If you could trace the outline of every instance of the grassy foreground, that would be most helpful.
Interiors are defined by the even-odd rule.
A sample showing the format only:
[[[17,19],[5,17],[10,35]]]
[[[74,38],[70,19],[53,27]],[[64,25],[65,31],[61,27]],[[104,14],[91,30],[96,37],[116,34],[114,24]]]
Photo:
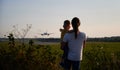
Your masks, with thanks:
[[[15,43],[17,44],[14,46],[9,45],[8,42],[0,42],[0,66],[1,70],[63,70],[59,65],[59,64],[61,57],[62,53],[64,53],[60,50],[60,46],[59,44],[47,45],[31,45],[27,44],[23,45],[19,43]],[[81,70],[119,70],[120,68],[120,42],[87,42],[85,49],[84,47],[83,56],[83,60],[81,62]]]

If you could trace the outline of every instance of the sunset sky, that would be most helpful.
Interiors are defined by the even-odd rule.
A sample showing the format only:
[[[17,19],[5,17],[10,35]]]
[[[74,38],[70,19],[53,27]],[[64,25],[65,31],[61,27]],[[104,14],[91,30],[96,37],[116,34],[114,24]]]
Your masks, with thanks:
[[[59,29],[62,28],[63,22],[67,19],[71,21],[73,17],[79,17],[81,22],[80,31],[85,32],[88,37],[101,37],[120,36],[120,0],[0,0],[0,37],[3,37],[13,30],[13,25],[19,26],[18,27],[18,28],[22,33],[21,29],[26,28],[26,24],[32,24],[32,28],[31,29],[28,33],[26,37],[43,37],[39,34],[44,32],[55,33],[49,36],[50,37],[60,37],[60,34]]]

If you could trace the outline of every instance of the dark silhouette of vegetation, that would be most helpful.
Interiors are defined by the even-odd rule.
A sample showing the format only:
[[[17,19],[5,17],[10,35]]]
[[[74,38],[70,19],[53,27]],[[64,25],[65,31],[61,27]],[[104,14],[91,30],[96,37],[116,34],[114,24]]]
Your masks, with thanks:
[[[33,46],[33,42],[34,43],[32,39],[29,40],[29,45],[32,46]]]
[[[82,63],[83,67],[84,67],[83,70],[119,70],[120,68],[120,58],[119,60],[120,56],[117,55],[120,54],[120,51],[116,53],[113,52],[109,53],[105,50],[104,49],[105,46],[103,45],[92,45],[95,47],[93,47],[88,51],[84,52],[84,58],[86,61]]]
[[[115,36],[113,37],[106,37],[98,38],[100,37],[96,38],[87,38],[87,42],[120,42],[120,36]],[[35,40],[43,42],[60,42],[60,38],[32,38],[33,41],[34,40]],[[23,39],[24,38],[19,38],[20,42],[22,40],[26,41],[24,40],[30,40],[31,38],[25,38]],[[6,40],[5,41],[8,39],[4,38],[0,38],[0,41],[4,40],[2,41]],[[17,38],[15,37],[15,39],[19,39]]]
[[[30,45],[26,43],[24,48],[21,48],[23,45],[16,42],[14,47],[10,48],[7,42],[0,42],[0,66],[1,70],[62,70],[59,66],[59,62],[61,58],[59,57],[62,55],[62,51],[58,48],[60,48],[60,45],[56,44],[57,45],[36,45],[34,44]],[[86,44],[86,48],[84,49],[83,60],[81,63],[81,70],[119,70],[120,68],[120,51],[115,51],[112,49],[110,50],[113,50],[113,52],[106,52],[108,51],[104,48],[107,48],[107,46],[109,50],[112,45],[116,47],[113,48],[117,48],[116,46],[119,46],[119,43],[108,43],[108,45],[105,43],[99,43],[101,42],[96,43],[92,42],[91,44]]]
[[[15,45],[15,41],[14,37],[12,33],[10,33],[8,37],[9,41],[9,43],[8,43],[10,47],[14,47]]]
[[[87,42],[120,42],[120,36],[114,36],[112,37],[106,37],[98,38],[100,37],[96,38],[87,38]],[[37,38],[37,40],[44,42],[60,42],[60,38]]]
[[[24,28],[20,30],[19,29],[17,25],[14,25],[13,28],[12,33],[14,34],[15,38],[19,40],[21,43],[22,41],[23,46],[26,46],[24,45],[25,41],[24,43],[25,39],[26,36],[30,30],[32,26],[31,24],[26,24],[26,28]]]
[[[109,37],[97,38],[87,38],[87,41],[92,42],[120,42],[120,36],[112,36],[114,37]]]
[[[31,43],[29,43],[33,45],[30,45],[26,44],[22,45],[24,44],[19,44],[19,46],[17,42],[15,42],[16,44],[15,46],[11,48],[10,46],[9,48],[9,45],[5,43],[2,45],[0,45],[0,66],[1,70],[60,70],[60,69],[57,62],[58,62],[58,61],[60,54],[58,50],[56,49],[53,50],[51,46],[49,45],[35,45]],[[22,46],[24,46],[24,45],[26,46],[24,47],[22,49]]]

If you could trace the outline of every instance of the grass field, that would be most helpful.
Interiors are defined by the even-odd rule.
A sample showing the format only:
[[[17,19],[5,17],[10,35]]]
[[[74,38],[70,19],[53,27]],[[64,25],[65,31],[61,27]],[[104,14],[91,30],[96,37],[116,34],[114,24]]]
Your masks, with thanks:
[[[120,42],[89,42],[86,44],[86,48],[84,50],[83,60],[81,64],[82,70],[119,70],[120,68]]]
[[[19,43],[14,43],[17,45],[13,46],[9,45],[8,42],[0,42],[0,68],[3,70],[63,70],[59,65],[59,64],[61,57],[62,53],[63,53],[61,49],[60,51],[60,46],[59,44],[47,45],[35,45],[33,44],[32,46],[28,44],[23,45]],[[120,42],[87,42],[83,52],[83,60],[81,62],[81,70],[119,70],[120,68]]]

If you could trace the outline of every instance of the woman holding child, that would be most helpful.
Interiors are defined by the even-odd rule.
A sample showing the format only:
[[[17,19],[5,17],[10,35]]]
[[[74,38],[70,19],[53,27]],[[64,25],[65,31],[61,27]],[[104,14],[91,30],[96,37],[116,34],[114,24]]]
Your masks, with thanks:
[[[80,70],[80,63],[82,56],[82,48],[85,47],[86,36],[85,33],[84,33],[79,30],[80,22],[79,18],[75,17],[74,17],[71,22],[73,29],[73,30],[68,31],[64,36],[63,40],[62,47],[66,47],[64,46],[68,45],[68,49],[67,62],[65,64],[65,68],[64,66],[65,70],[70,70],[72,67],[72,70]]]

